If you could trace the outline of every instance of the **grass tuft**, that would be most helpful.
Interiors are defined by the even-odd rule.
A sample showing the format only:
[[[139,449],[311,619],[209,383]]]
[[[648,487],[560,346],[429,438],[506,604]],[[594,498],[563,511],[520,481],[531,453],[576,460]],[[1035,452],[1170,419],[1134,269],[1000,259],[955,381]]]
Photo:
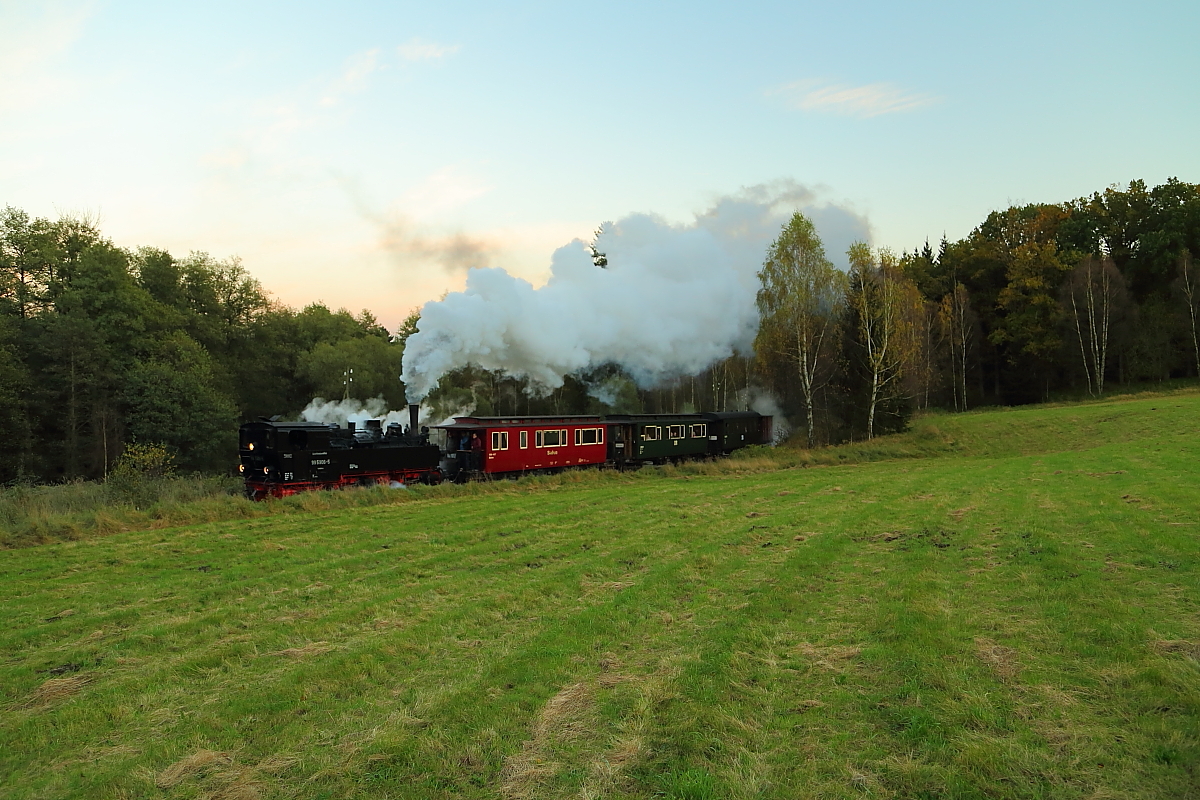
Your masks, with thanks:
[[[92,680],[91,676],[82,675],[47,679],[33,691],[20,707],[27,709],[40,709],[56,704],[81,692]]]
[[[174,763],[159,773],[156,779],[156,785],[160,788],[166,789],[175,787],[184,781],[215,767],[232,764],[232,758],[226,753],[202,749]]]

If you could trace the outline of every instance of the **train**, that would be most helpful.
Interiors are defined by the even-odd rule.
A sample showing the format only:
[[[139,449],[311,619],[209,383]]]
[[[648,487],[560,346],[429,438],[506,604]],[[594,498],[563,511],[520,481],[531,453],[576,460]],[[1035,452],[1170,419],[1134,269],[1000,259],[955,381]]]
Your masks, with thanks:
[[[242,424],[239,437],[239,467],[248,497],[255,500],[284,497],[305,491],[376,485],[401,486],[517,477],[587,467],[608,467],[622,469],[721,456],[751,445],[769,444],[772,440],[772,418],[752,411],[679,414],[630,414],[547,416],[462,416],[437,426],[419,427],[416,406],[409,406],[410,425],[371,420],[343,428],[335,424],[262,420]]]

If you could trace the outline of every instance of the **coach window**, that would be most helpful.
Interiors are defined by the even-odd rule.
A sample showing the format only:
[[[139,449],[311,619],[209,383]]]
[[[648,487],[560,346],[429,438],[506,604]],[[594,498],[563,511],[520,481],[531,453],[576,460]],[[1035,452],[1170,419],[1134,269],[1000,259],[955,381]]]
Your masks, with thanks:
[[[543,430],[535,432],[535,447],[556,447],[565,444],[565,431],[555,430]]]
[[[704,438],[707,436],[706,429],[706,424],[697,424],[690,427],[690,433],[692,438]]]
[[[681,439],[685,437],[686,426],[682,425],[671,425],[668,430],[670,439]]]
[[[643,439],[646,441],[658,441],[661,437],[661,428],[658,426],[646,426],[643,430]]]
[[[603,428],[582,428],[575,431],[575,445],[581,445],[603,444]]]
[[[523,430],[519,432],[519,445],[521,449],[528,449],[528,432]]]
[[[508,431],[493,431],[491,435],[491,448],[493,451],[508,450]]]

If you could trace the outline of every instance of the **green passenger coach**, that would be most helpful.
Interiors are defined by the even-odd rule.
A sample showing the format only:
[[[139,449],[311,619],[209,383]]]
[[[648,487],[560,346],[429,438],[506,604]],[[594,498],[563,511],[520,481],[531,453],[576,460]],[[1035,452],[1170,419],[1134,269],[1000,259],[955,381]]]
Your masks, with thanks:
[[[632,415],[606,415],[605,420],[610,426],[618,426],[622,429],[621,444],[625,445],[621,460],[663,463],[673,460],[702,457],[709,453],[708,421],[698,414]]]
[[[770,444],[772,440],[772,426],[773,418],[751,411],[743,412],[712,412],[698,415],[709,419],[709,455],[725,454],[745,446]]]
[[[715,412],[695,414],[648,414],[606,415],[605,422],[610,428],[609,459],[619,464],[634,463],[661,463],[721,455],[746,446],[771,443],[771,419],[754,412]]]

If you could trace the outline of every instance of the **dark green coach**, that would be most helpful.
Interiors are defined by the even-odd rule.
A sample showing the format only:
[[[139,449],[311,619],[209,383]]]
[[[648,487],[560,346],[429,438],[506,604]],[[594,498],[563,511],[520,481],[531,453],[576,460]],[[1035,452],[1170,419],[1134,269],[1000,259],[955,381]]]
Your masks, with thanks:
[[[709,454],[709,421],[701,414],[631,414],[627,415],[606,415],[605,421],[611,432],[609,438],[611,451],[610,456],[616,462],[642,462],[661,463],[685,459],[701,458]]]

